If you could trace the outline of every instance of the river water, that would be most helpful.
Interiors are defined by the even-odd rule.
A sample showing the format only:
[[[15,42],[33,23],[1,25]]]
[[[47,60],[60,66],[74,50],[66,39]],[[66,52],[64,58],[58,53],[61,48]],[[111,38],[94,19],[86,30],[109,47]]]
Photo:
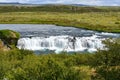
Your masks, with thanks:
[[[75,28],[71,27],[65,27],[53,25],[49,25],[33,24],[0,24],[0,30],[5,29],[15,30],[21,34],[21,38],[18,41],[17,47],[20,49],[24,49],[31,50],[39,52],[47,52],[52,51],[58,53],[62,51],[71,52],[93,52],[98,50],[96,49],[103,49],[104,45],[102,42],[104,40],[108,38],[120,38],[120,34],[100,32],[88,30]]]

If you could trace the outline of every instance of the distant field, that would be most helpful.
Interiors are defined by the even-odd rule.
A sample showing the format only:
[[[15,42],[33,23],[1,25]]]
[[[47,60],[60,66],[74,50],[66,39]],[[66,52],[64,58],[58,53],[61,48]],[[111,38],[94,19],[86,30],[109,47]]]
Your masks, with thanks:
[[[0,9],[0,23],[23,23],[28,24],[26,23],[35,24],[51,24],[67,26],[71,26],[79,28],[83,28],[88,29],[101,31],[110,32],[120,32],[120,12],[119,7],[86,7],[77,7],[71,6],[73,7],[68,6],[64,6],[60,7],[61,6],[54,7],[50,7],[49,9],[48,5],[46,8],[45,6],[41,8],[41,7],[19,7],[9,6],[11,7],[5,6],[1,6]]]

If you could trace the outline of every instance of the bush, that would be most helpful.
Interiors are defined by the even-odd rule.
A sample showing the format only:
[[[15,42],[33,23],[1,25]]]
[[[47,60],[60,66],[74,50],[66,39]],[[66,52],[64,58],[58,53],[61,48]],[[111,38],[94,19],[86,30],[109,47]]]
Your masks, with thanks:
[[[107,50],[101,50],[96,53],[94,58],[94,62],[91,63],[93,63],[93,67],[96,69],[96,73],[100,76],[105,80],[120,80],[120,76],[119,78],[120,74],[120,43],[119,43],[115,41],[111,42],[112,41],[108,41],[104,43],[106,43]]]
[[[90,75],[86,74],[86,71],[81,70],[79,67],[81,64],[80,65],[75,63],[75,62],[77,58],[76,57],[80,54],[47,54],[37,55],[30,51],[24,50],[11,50],[7,52],[0,52],[0,80],[6,79],[11,80],[82,80],[87,79],[85,80],[90,80]],[[65,65],[68,64],[71,63],[71,65]],[[82,55],[81,53],[79,57]],[[78,66],[77,67],[77,68],[74,67]],[[66,64],[65,62],[66,60]]]

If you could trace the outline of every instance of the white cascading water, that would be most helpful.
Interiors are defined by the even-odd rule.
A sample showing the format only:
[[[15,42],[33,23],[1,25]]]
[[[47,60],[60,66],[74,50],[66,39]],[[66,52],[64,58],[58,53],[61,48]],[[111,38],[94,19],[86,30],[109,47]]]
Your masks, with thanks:
[[[19,39],[18,42],[17,46],[19,49],[34,50],[44,50],[48,49],[49,50],[53,50],[57,53],[62,52],[60,51],[65,51],[69,52],[73,51],[75,52],[84,51],[93,52],[98,50],[96,49],[103,49],[104,44],[103,46],[102,41],[103,39],[98,38],[96,37],[98,36],[94,35],[90,37],[76,37],[74,42],[72,41],[73,39],[73,37],[69,36],[51,36],[47,38],[40,37],[24,38]]]

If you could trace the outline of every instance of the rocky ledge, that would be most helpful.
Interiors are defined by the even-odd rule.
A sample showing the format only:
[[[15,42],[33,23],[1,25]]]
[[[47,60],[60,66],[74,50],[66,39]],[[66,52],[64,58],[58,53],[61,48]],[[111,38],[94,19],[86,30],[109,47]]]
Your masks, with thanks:
[[[0,49],[4,50],[8,50],[14,48],[16,46],[17,42],[20,37],[20,34],[18,32],[10,30],[0,30]]]

